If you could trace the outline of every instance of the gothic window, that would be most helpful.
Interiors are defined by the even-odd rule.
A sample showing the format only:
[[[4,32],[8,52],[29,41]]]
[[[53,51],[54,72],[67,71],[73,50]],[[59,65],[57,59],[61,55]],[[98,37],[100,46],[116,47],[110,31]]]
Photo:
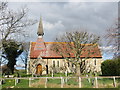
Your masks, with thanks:
[[[94,61],[94,65],[96,65],[96,58]]]
[[[59,61],[57,61],[57,67],[59,67]]]
[[[69,68],[70,64],[68,61],[68,66]]]
[[[72,62],[72,67],[74,67],[74,64]]]
[[[55,67],[55,61],[53,61],[53,67]]]

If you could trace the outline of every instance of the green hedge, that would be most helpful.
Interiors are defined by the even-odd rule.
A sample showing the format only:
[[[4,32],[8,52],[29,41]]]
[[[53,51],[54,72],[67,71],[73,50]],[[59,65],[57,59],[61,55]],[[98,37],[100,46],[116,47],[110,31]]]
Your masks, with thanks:
[[[101,65],[102,75],[105,76],[120,76],[120,59],[114,59],[112,60],[105,60]]]

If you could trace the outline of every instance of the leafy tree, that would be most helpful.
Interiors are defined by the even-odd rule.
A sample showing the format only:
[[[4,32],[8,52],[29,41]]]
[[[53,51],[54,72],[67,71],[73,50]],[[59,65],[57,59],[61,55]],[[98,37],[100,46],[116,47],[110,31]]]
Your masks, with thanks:
[[[107,60],[103,62],[101,66],[102,74],[102,75],[107,76],[119,76],[120,74],[120,59],[114,59],[110,60]]]
[[[116,64],[117,75],[120,76],[120,58],[118,58],[114,59],[114,60]]]
[[[17,42],[13,40],[7,40],[2,42],[5,42],[3,44],[4,50],[3,55],[4,53],[3,57],[8,60],[7,66],[9,70],[10,68],[10,71],[13,75],[14,71],[14,65],[16,65],[16,60],[21,53],[23,52],[23,48],[22,44]]]
[[[114,61],[112,60],[107,60],[103,62],[101,66],[102,71],[102,75],[104,75],[107,76],[105,75],[111,76],[116,75],[116,66]]]

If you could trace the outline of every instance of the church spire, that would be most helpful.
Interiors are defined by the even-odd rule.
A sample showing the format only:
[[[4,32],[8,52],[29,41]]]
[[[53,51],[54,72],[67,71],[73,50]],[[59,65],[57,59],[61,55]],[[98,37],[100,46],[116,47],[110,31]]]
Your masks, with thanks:
[[[38,33],[37,31],[38,36],[43,36],[44,34],[43,30],[42,17],[40,17],[40,20],[38,28]]]

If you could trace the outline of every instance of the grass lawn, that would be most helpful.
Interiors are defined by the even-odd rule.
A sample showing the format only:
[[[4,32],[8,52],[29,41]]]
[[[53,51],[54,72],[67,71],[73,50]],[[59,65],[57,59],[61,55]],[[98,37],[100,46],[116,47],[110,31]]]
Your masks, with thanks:
[[[12,87],[17,88],[29,88],[28,80],[22,79],[21,79],[19,83],[17,83],[16,87],[15,84],[15,80],[11,79],[7,79],[6,81],[5,79],[5,84],[2,85],[2,88],[8,88]]]
[[[85,88],[93,88],[95,84],[93,83],[93,80],[95,79],[91,78],[89,80],[85,78],[82,78],[81,83],[82,85],[81,86]],[[89,81],[90,80],[90,81]]]
[[[15,85],[14,82],[16,81],[12,79],[13,80],[9,79],[8,79],[3,82],[6,83],[2,85],[2,88],[8,88]]]
[[[19,83],[16,84],[15,88],[29,88],[29,81],[24,79],[21,79]]]
[[[61,79],[57,79],[51,78],[47,79],[47,84],[45,84],[46,81],[46,79],[45,78],[41,78],[39,79],[35,79],[31,80],[31,82],[30,87],[29,86],[29,81],[26,79],[20,79],[20,81],[15,87],[15,81],[14,79],[10,80],[10,79],[5,80],[5,82],[2,86],[2,88],[8,88],[12,87],[13,88],[45,88],[45,86],[46,85],[47,88],[61,88]],[[79,86],[79,82],[78,78],[67,78],[69,79],[64,78],[64,83],[63,88],[78,88]],[[98,88],[113,88],[113,79],[109,79],[105,78],[104,79],[100,78],[98,78]],[[95,78],[85,79],[87,78],[82,78],[81,80],[81,84],[82,88],[95,88]],[[18,71],[20,76],[23,77],[29,77],[33,76],[31,74],[27,75],[26,75],[24,70],[19,70],[21,71]],[[65,77],[65,74],[54,74],[54,77]],[[116,79],[116,83],[118,88],[118,82],[120,86],[120,81],[119,81],[120,79]],[[37,76],[40,77],[51,77],[51,74],[49,75]],[[75,76],[72,74],[67,75],[70,77]],[[16,71],[14,75],[17,75],[17,73]]]
[[[2,85],[2,88],[8,88],[12,87],[17,88],[29,88],[29,81],[24,79],[20,79],[20,81],[15,87],[15,80],[7,79],[6,81],[5,79],[5,84]],[[64,83],[63,87],[66,88],[77,88],[79,87],[78,78],[72,78],[66,79],[65,77],[64,82]],[[45,88],[45,83],[46,79],[45,78],[41,78],[39,79],[35,79],[31,80],[30,88]],[[113,79],[98,79],[98,87],[101,88],[113,88]],[[49,88],[61,88],[61,79],[53,79],[55,78],[51,79],[53,78],[49,79],[48,78],[46,86]],[[89,79],[82,78],[81,82],[82,86],[82,88],[95,88],[95,83],[92,83],[94,79],[95,78],[90,79],[90,83],[88,80]],[[118,80],[116,80],[117,84],[117,88],[118,86]]]

